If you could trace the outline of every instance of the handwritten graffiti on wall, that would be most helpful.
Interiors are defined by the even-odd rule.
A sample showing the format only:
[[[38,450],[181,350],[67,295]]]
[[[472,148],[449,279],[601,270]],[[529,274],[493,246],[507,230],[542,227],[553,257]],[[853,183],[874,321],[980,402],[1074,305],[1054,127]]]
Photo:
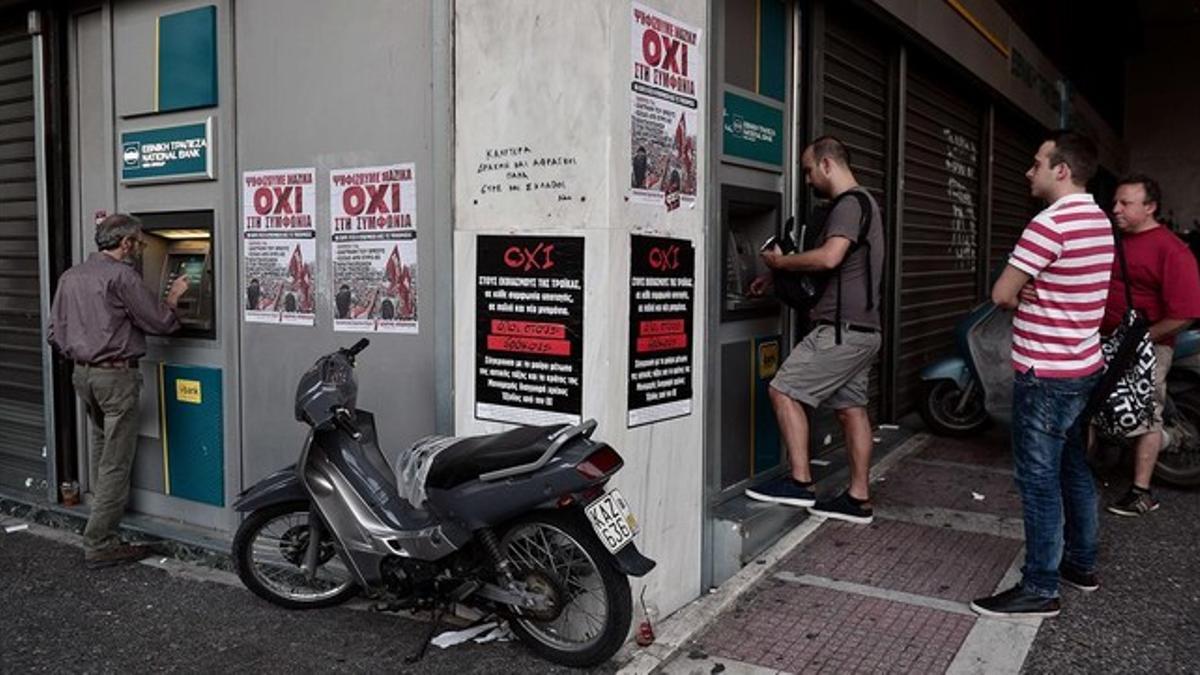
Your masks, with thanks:
[[[967,137],[944,127],[942,133],[946,143],[945,167],[948,173],[946,194],[950,201],[952,210],[950,252],[955,257],[955,269],[974,271],[976,262],[977,220],[973,192],[963,181],[977,181],[977,163],[978,155],[976,143]]]

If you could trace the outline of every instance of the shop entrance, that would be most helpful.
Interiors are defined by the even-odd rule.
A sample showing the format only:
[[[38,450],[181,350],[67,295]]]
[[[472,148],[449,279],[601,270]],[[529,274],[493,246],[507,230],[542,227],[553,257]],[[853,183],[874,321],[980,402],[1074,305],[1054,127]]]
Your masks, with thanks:
[[[53,492],[46,443],[44,358],[39,264],[38,201],[35,141],[35,85],[34,38],[29,35],[23,11],[10,18],[0,18],[0,488],[42,500]]]

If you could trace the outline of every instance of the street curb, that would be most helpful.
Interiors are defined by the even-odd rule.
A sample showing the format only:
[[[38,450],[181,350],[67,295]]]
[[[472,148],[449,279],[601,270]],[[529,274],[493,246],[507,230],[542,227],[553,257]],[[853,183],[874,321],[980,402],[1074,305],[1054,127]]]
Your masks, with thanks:
[[[630,661],[618,671],[618,675],[650,675],[657,672],[668,663],[695,637],[713,623],[721,613],[735,604],[742,593],[772,572],[774,566],[820,527],[825,520],[809,517],[795,527],[755,560],[723,583],[714,591],[693,601],[660,622],[656,628],[656,638],[653,644],[644,648],[639,648]],[[932,436],[922,432],[913,435],[877,461],[870,469],[870,481],[875,482],[900,461],[924,448]]]

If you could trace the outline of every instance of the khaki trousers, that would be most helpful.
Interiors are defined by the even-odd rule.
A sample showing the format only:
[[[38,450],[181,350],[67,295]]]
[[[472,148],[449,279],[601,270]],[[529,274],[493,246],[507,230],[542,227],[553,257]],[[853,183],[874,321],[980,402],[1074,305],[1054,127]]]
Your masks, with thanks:
[[[91,438],[91,513],[84,531],[84,553],[93,553],[120,544],[116,529],[124,513],[130,490],[131,472],[137,446],[139,401],[143,382],[141,372],[135,368],[103,368],[77,365],[73,375],[73,385],[92,423]]]

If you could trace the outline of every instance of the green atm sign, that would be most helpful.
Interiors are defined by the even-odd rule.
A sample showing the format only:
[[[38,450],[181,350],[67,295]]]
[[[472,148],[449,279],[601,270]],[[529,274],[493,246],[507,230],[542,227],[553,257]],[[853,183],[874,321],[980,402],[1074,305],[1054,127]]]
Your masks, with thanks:
[[[727,91],[724,95],[723,134],[723,151],[726,156],[781,167],[783,163],[783,110]]]
[[[146,183],[203,180],[215,179],[212,142],[212,131],[213,121],[210,116],[205,122],[124,132],[121,136],[119,155],[122,183]]]

